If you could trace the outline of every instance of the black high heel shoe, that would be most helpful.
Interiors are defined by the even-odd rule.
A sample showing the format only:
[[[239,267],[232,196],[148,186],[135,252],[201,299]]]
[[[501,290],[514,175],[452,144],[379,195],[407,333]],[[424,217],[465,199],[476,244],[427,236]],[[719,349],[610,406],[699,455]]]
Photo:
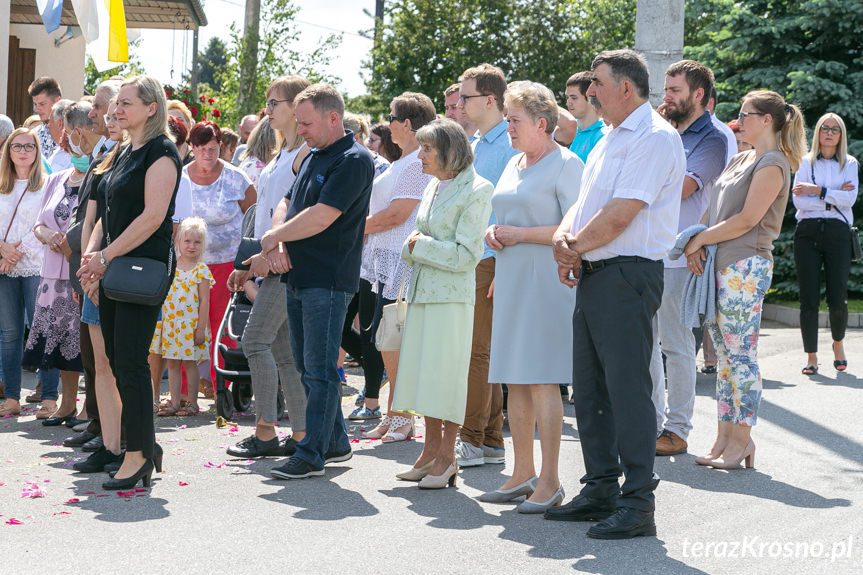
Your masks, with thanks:
[[[152,460],[147,459],[138,471],[130,477],[122,479],[112,479],[102,484],[103,489],[108,490],[120,490],[131,489],[135,487],[140,479],[144,487],[149,487],[152,474],[154,469],[154,465]]]
[[[155,443],[153,461],[157,473],[162,473],[163,450],[160,444]],[[112,479],[121,466],[124,460],[125,451],[121,453],[120,459],[115,462],[105,466],[105,470]]]

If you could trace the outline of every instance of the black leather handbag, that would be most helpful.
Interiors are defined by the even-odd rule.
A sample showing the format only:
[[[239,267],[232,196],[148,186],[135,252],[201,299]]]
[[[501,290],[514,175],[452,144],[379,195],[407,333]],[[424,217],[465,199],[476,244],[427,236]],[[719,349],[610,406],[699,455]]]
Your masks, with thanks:
[[[167,294],[172,282],[172,275],[174,247],[170,241],[168,264],[151,258],[131,256],[118,256],[111,261],[101,281],[102,288],[106,296],[111,300],[148,306],[161,306]],[[107,242],[110,246],[111,240],[108,222],[108,216],[110,209],[108,202],[108,190],[110,186],[110,179],[105,188],[105,219],[104,226]]]
[[[852,225],[842,213],[842,212],[837,209],[836,211],[849,227],[850,229],[851,255],[851,261],[854,262],[860,261],[863,257],[863,251],[861,251],[861,242],[858,228]]]

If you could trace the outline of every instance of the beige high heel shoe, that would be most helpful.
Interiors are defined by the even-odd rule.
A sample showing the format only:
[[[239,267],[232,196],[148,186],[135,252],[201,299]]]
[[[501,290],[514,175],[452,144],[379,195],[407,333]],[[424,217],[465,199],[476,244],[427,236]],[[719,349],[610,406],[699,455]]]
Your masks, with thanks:
[[[745,462],[745,468],[754,468],[755,443],[751,439],[738,459],[733,460],[719,459],[712,461],[709,465],[717,469],[736,469],[740,468],[741,462]]]
[[[453,462],[442,475],[437,476],[427,475],[420,481],[418,487],[421,489],[442,489],[447,487],[456,485],[458,466],[457,462],[453,460]]]
[[[413,467],[407,471],[398,474],[395,476],[399,479],[407,481],[419,481],[427,476],[434,463],[434,460],[433,460],[419,468]]]

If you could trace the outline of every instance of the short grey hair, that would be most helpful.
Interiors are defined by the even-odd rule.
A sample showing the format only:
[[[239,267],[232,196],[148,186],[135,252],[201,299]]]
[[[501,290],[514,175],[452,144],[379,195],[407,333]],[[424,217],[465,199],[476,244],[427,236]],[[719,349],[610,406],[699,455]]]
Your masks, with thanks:
[[[603,51],[594,58],[590,70],[595,71],[597,67],[603,64],[607,65],[611,76],[617,84],[624,80],[630,81],[635,88],[639,97],[646,100],[649,96],[649,74],[646,59],[642,54],[630,49],[613,50]]]
[[[61,99],[54,103],[51,109],[51,113],[53,121],[63,120],[66,109],[70,106],[75,103],[73,100],[67,99]]]
[[[10,118],[4,114],[0,114],[0,145],[4,142],[15,129],[14,124]]]
[[[329,85],[324,83],[311,84],[294,98],[294,105],[297,106],[302,102],[309,101],[320,116],[335,111],[340,118],[344,118],[344,101],[341,95],[336,89]]]
[[[517,81],[509,84],[504,96],[505,107],[515,106],[524,110],[532,122],[536,123],[541,118],[546,120],[545,133],[552,134],[557,125],[559,115],[557,102],[551,90],[542,84],[528,81]]]
[[[92,103],[82,100],[72,104],[66,108],[64,116],[64,124],[71,130],[78,128],[85,130],[91,130],[93,127],[93,120],[89,117],[89,113],[93,108]]]
[[[110,79],[102,82],[98,85],[94,93],[106,92],[108,96],[107,100],[109,101],[117,96],[121,87],[123,83],[122,81]]]
[[[459,173],[471,167],[474,159],[473,153],[464,130],[457,122],[447,118],[433,120],[418,130],[416,134],[416,139],[420,145],[430,145],[436,150],[439,164],[444,171]]]

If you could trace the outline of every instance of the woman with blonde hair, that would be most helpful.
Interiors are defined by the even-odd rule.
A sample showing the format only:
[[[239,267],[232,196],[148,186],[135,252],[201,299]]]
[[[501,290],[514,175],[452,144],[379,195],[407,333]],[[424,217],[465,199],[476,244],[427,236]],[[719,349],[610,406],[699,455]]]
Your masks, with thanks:
[[[167,124],[167,105],[163,87],[156,79],[146,76],[137,76],[123,83],[117,96],[116,116],[118,125],[127,132],[129,139],[114,156],[113,166],[96,195],[100,218],[89,240],[88,251],[82,257],[82,266],[78,271],[85,293],[99,305],[99,315],[105,346],[122,402],[122,418],[126,427],[127,450],[113,479],[102,484],[105,490],[132,489],[140,479],[148,486],[154,469],[161,470],[161,451],[156,447],[152,408],[152,390],[147,362],[148,352],[162,303],[148,305],[114,300],[107,296],[101,281],[111,262],[119,256],[133,256],[157,260],[166,264],[168,278],[173,277],[174,265],[171,218],[182,165],[176,146],[169,138]]]
[[[851,260],[851,251],[848,228],[854,221],[852,207],[857,198],[859,165],[856,159],[847,153],[847,133],[844,121],[835,113],[827,113],[820,118],[815,127],[811,151],[802,160],[791,191],[796,213],[797,225],[794,236],[794,256],[799,285],[800,319],[804,350],[809,356],[802,374],[813,375],[818,372],[817,348],[819,303],[821,290],[821,271],[823,266],[826,283],[826,298],[829,311],[830,328],[833,341],[834,367],[837,371],[846,371],[847,363],[843,343],[848,318],[847,289]]]
[[[751,438],[752,426],[756,424],[762,389],[757,353],[763,299],[773,279],[773,240],[779,235],[791,180],[790,173],[797,170],[806,151],[804,120],[799,108],[772,91],[752,91],[743,98],[738,119],[743,140],[753,146],[752,150],[737,154],[716,181],[709,209],[702,221],[708,227],[690,239],[685,248],[688,269],[697,276],[705,272],[706,246],[716,245],[714,268],[717,296],[717,315],[705,321],[718,355],[717,391],[718,425],[717,437],[707,457],[696,458],[697,464],[727,469],[738,468],[744,459],[747,467],[754,467],[755,445]]]
[[[291,351],[286,304],[286,284],[281,282],[279,276],[270,273],[270,266],[262,253],[251,258],[249,271],[234,270],[228,278],[228,286],[231,291],[240,291],[252,275],[262,279],[243,336],[243,351],[248,361],[251,374],[257,420],[254,433],[227,449],[228,455],[247,458],[253,457],[293,455],[297,443],[305,437],[306,395]],[[294,98],[311,83],[301,76],[284,76],[273,81],[266,94],[266,117],[252,132],[253,137],[265,122],[277,136],[279,151],[258,176],[258,192],[253,236],[260,239],[275,223],[283,223],[288,207],[284,200],[296,178],[302,163],[311,151],[299,134],[294,109]],[[284,394],[285,403],[290,419],[292,435],[280,440],[274,428],[279,417],[278,401],[280,392]]]
[[[240,155],[239,169],[245,172],[253,184],[257,185],[258,178],[264,168],[273,158],[281,148],[281,136],[271,125],[269,117],[265,116],[253,129],[249,137],[246,148]]]
[[[21,370],[25,317],[33,317],[42,264],[42,246],[32,231],[40,211],[46,177],[42,162],[39,139],[27,128],[18,128],[11,133],[0,150],[0,353],[2,369],[1,378],[5,385],[5,402],[0,408],[0,417],[20,414]]]

